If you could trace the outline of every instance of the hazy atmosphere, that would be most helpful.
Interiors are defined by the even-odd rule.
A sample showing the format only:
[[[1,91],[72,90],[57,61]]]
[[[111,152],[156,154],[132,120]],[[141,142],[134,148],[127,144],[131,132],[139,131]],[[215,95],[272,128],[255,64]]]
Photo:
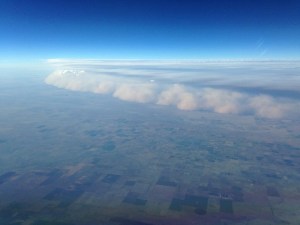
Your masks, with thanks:
[[[113,0],[61,1],[9,0],[0,3],[0,225],[246,225],[300,225],[300,219],[300,2],[291,0],[281,1],[219,1]]]

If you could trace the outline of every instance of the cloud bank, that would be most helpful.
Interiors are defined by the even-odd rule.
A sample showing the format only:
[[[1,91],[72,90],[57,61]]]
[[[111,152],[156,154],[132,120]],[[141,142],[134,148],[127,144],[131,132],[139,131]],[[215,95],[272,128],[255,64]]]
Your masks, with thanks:
[[[195,71],[184,70],[179,72],[175,70],[180,76],[171,76],[173,69],[167,70],[164,68],[159,70],[156,65],[146,65],[147,68],[140,68],[138,64],[133,67],[132,63],[127,68],[120,68],[114,64],[107,68],[103,67],[96,69],[85,65],[86,70],[79,68],[78,64],[68,65],[68,69],[57,69],[45,79],[46,83],[57,87],[75,91],[91,92],[97,94],[104,94],[109,95],[124,101],[155,104],[175,107],[181,110],[199,110],[210,111],[222,114],[252,114],[259,117],[275,119],[283,117],[295,111],[299,103],[294,101],[281,98],[277,98],[264,94],[253,94],[220,88],[208,87],[204,85],[197,87],[184,84],[180,78],[185,74],[187,77],[189,73],[193,74],[188,77],[190,81],[195,75]]]

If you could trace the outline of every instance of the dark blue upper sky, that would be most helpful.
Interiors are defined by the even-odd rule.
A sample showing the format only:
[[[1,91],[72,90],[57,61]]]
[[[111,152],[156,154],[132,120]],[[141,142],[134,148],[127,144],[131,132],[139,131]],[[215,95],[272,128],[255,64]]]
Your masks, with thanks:
[[[284,0],[280,1],[272,0],[206,0],[202,1],[180,0],[86,0],[82,1],[44,0],[1,0],[0,5],[0,60],[60,58],[89,58],[114,59],[118,58],[167,59],[229,59],[249,58],[262,59],[267,58],[300,59],[300,1]]]

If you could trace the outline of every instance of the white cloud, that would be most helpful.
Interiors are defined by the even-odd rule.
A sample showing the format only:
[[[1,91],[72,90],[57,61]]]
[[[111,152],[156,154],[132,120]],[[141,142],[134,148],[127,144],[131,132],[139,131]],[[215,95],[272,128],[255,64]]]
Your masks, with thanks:
[[[95,87],[92,91],[93,93],[100,94],[104,94],[113,92],[115,89],[115,83],[111,81],[103,81],[98,83],[97,83]]]
[[[157,104],[162,105],[175,105],[178,109],[187,110],[193,110],[197,109],[198,105],[196,97],[194,93],[187,91],[185,87],[181,85],[177,84],[176,84],[161,92],[158,98]]]
[[[136,102],[141,103],[145,103],[153,101],[155,97],[155,86],[150,84],[135,83],[131,84],[125,83],[117,87],[113,94],[113,96],[122,100]]]
[[[146,68],[141,68],[139,63],[137,67],[131,68],[132,64],[128,67],[124,68],[114,65],[111,67],[104,67],[99,68],[89,67],[85,70],[75,63],[69,66],[71,69],[57,70],[50,74],[45,80],[46,83],[57,87],[75,91],[79,91],[92,92],[98,94],[108,94],[121,100],[142,103],[150,103],[176,107],[181,110],[205,110],[224,114],[231,113],[229,114],[251,113],[256,116],[267,118],[280,118],[294,111],[299,103],[277,98],[267,95],[258,94],[258,95],[243,93],[237,91],[227,90],[220,88],[211,88],[196,86],[193,87],[181,84],[183,74],[186,74],[185,79],[190,81],[194,79],[199,83],[199,78],[196,79],[196,72],[187,70],[176,72],[173,67],[169,71],[164,68],[160,70],[156,65],[149,68],[148,63]],[[171,84],[172,81],[177,81],[176,84]],[[174,70],[174,78],[171,77]],[[155,78],[155,82],[152,82],[153,78]],[[154,69],[158,69],[157,73]],[[224,75],[222,79],[226,79]],[[73,67],[78,69],[72,69]]]
[[[264,95],[260,95],[254,97],[249,100],[250,105],[254,110],[255,114],[261,117],[272,118],[281,118],[281,117],[292,109],[292,105],[291,105],[287,103],[282,103],[277,101],[273,98],[269,96]]]
[[[220,113],[239,113],[244,110],[243,101],[245,101],[246,97],[246,96],[240,93],[226,90],[209,88],[205,88],[202,92],[201,97],[201,107],[203,108],[210,109],[215,112]]]

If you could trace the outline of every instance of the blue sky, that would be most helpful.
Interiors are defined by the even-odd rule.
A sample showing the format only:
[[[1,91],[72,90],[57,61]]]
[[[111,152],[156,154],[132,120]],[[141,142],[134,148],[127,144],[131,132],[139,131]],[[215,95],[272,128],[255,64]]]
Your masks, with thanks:
[[[76,1],[50,0],[1,0],[0,5],[0,60],[29,60],[53,58],[87,58],[110,59],[243,59],[300,59],[300,1],[252,0],[235,1],[231,0],[222,1],[212,0],[208,1],[172,0],[111,0],[107,1],[95,0]]]

